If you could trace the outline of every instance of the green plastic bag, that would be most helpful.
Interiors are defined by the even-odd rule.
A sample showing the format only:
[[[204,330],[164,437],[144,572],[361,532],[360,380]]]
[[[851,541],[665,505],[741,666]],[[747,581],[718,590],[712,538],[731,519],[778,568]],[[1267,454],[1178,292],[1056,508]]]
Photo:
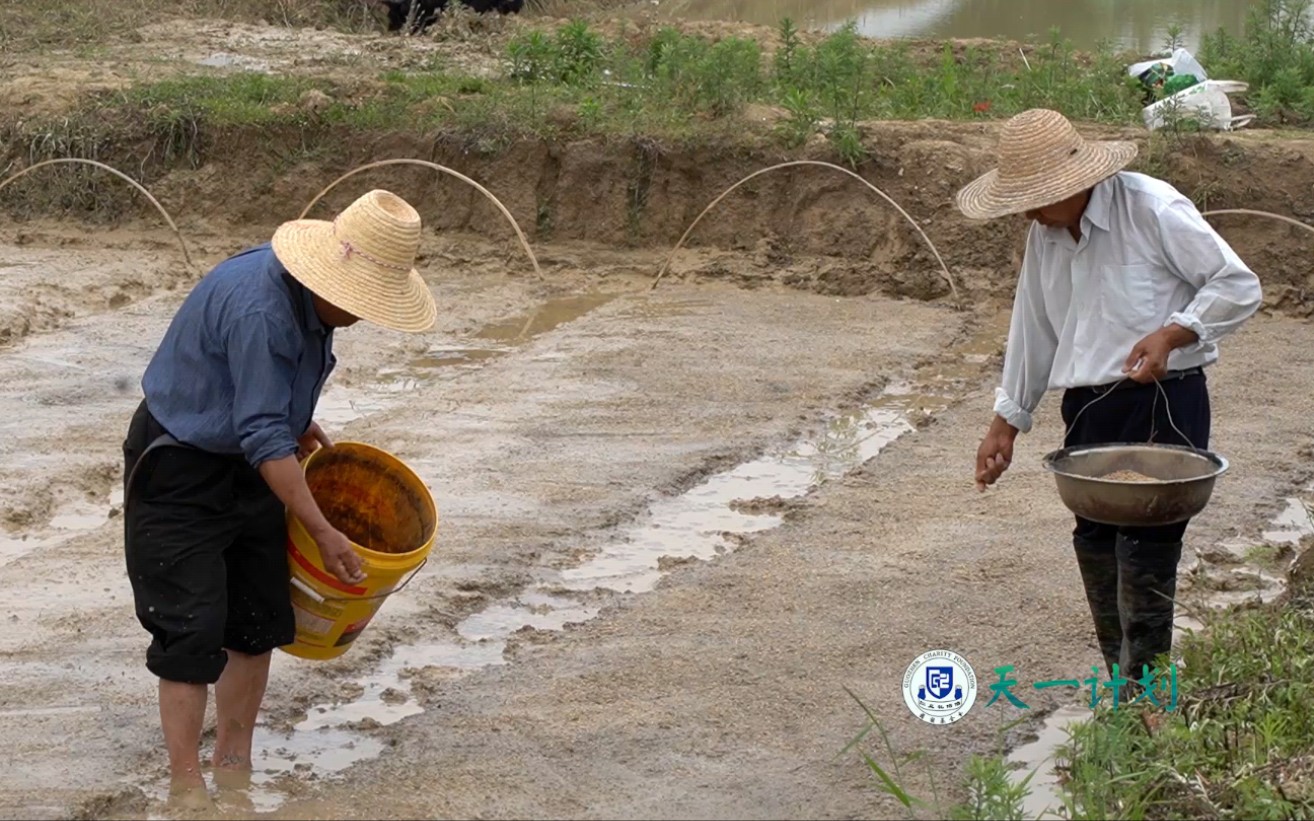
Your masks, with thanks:
[[[1162,94],[1164,98],[1170,97],[1183,90],[1198,84],[1200,82],[1194,75],[1186,74],[1174,75],[1166,80],[1163,85]]]

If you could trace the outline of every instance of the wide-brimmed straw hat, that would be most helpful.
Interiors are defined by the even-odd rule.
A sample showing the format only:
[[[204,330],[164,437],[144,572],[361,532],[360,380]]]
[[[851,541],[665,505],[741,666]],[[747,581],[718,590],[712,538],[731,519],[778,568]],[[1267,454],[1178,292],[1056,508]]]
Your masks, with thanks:
[[[360,197],[331,221],[298,219],[281,224],[272,237],[272,247],[276,256],[290,274],[320,298],[353,315],[387,328],[405,332],[422,332],[432,327],[436,319],[436,303],[427,285],[414,266],[421,239],[421,220],[415,209],[397,195],[383,190],[373,190]]]
[[[999,166],[963,188],[956,197],[959,209],[970,219],[992,219],[1053,205],[1086,190],[1123,169],[1137,156],[1136,143],[1120,141],[1086,141],[1063,115],[1047,109],[1033,109],[1014,116],[1003,127],[999,141]]]

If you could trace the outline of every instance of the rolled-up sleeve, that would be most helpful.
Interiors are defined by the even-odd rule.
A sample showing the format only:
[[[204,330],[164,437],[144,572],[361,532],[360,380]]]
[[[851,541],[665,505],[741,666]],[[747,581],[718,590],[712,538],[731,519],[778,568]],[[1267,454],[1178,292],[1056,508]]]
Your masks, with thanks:
[[[298,445],[290,424],[291,399],[301,344],[294,330],[277,318],[262,312],[253,312],[240,317],[228,324],[226,336],[227,356],[234,388],[233,425],[246,460],[257,468],[264,462],[296,454]]]
[[[1258,310],[1262,300],[1262,288],[1258,278],[1188,200],[1178,199],[1158,211],[1158,222],[1165,264],[1174,274],[1197,289],[1196,297],[1183,309],[1171,315],[1165,324],[1177,324],[1196,333],[1198,341],[1185,349],[1191,352],[1212,348],[1219,340],[1235,331]]]
[[[1048,388],[1058,344],[1057,335],[1045,312],[1036,228],[1033,224],[1018,282],[1011,319],[1001,383],[995,392],[994,412],[1021,433],[1029,432],[1033,424],[1033,414]]]

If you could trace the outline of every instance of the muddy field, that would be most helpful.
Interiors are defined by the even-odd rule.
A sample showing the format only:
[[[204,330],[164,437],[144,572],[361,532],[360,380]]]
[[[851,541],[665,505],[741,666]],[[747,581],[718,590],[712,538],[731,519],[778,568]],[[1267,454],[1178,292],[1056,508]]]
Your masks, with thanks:
[[[952,191],[989,165],[993,125],[868,123],[873,160],[859,170],[912,212],[946,259],[965,303],[956,311],[934,258],[900,217],[841,175],[799,168],[748,186],[705,223],[655,291],[649,286],[685,227],[726,185],[781,156],[768,150],[717,147],[653,153],[615,143],[522,144],[490,157],[420,134],[323,143],[321,159],[290,168],[273,161],[291,135],[242,133],[211,144],[198,168],[154,168],[150,188],[175,215],[197,267],[191,269],[152,209],[125,193],[117,220],[25,211],[10,189],[0,239],[0,551],[6,633],[0,641],[0,742],[16,765],[0,776],[0,817],[163,817],[166,773],[151,679],[122,561],[121,439],[140,396],[139,377],[178,303],[202,270],[267,235],[345,169],[381,157],[432,157],[476,178],[502,197],[533,243],[541,279],[488,204],[458,183],[384,170],[345,185],[316,210],[321,217],[375,184],[412,198],[429,224],[422,269],[441,307],[438,328],[415,339],[361,326],[340,335],[339,364],[317,415],[333,438],[369,442],[404,458],[431,486],[441,516],[435,557],[339,661],[308,662],[277,654],[250,784],[219,785],[224,817],[661,817],[665,818],[880,817],[895,812],[856,755],[835,756],[864,723],[847,687],[876,710],[900,752],[926,749],[932,766],[905,779],[915,794],[954,793],[969,754],[996,749],[998,728],[1022,713],[986,703],[992,668],[1012,663],[1024,681],[1082,676],[1098,658],[1069,542],[1070,520],[1039,460],[1062,437],[1053,396],[1000,487],[979,495],[971,482],[975,447],[989,420],[1023,226],[967,224],[952,211]],[[1265,281],[1266,310],[1226,346],[1212,380],[1217,448],[1233,466],[1188,537],[1187,603],[1196,610],[1275,594],[1281,568],[1256,561],[1256,548],[1289,549],[1313,529],[1299,502],[1311,478],[1311,373],[1308,235],[1282,224],[1227,216],[1217,223]],[[395,40],[212,22],[188,34],[158,27],[94,60],[74,54],[12,59],[1,99],[59,107],[92,85],[177,66],[264,64],[292,71],[307,39],[340,44],[355,59],[422,60]],[[1173,180],[1215,207],[1263,208],[1304,220],[1312,206],[1314,142],[1260,132],[1187,142],[1163,164]],[[964,653],[982,681],[976,709],[953,727],[923,726],[903,707],[900,681],[910,660],[938,646]],[[1031,693],[1035,719],[1067,702]],[[148,43],[160,59],[133,66]],[[21,147],[0,146],[20,166]]]

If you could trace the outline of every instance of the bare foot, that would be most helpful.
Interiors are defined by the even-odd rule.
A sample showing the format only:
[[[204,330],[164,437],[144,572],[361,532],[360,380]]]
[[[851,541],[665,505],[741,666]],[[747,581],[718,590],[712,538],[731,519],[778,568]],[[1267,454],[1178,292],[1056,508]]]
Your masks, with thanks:
[[[213,772],[214,783],[217,791],[216,803],[223,806],[225,810],[235,810],[241,812],[254,812],[255,806],[250,794],[252,783],[252,772],[248,769],[215,768]]]
[[[216,788],[223,789],[249,789],[252,783],[252,773],[250,768],[241,769],[222,767],[216,767],[213,771],[213,777]]]
[[[209,793],[203,780],[196,780],[190,779],[176,779],[171,784],[169,798],[167,804],[168,810],[184,817],[194,817],[201,813],[212,814],[218,811]]]

